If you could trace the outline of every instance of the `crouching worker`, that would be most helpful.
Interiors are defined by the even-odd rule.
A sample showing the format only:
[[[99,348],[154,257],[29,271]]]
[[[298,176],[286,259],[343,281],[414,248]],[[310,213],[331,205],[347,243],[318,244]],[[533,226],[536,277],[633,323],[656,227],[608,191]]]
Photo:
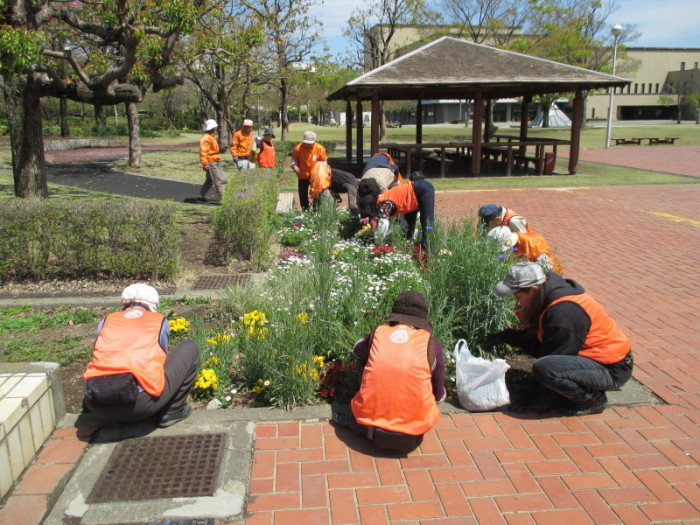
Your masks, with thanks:
[[[486,348],[502,343],[522,348],[536,359],[533,367],[532,382],[523,399],[511,404],[510,411],[517,413],[558,409],[566,415],[577,416],[602,412],[607,406],[606,391],[617,390],[632,376],[633,360],[629,341],[600,304],[577,283],[551,272],[545,274],[539,263],[523,262],[512,266],[504,279],[494,286],[493,292],[500,297],[513,295],[522,309],[526,327],[522,330],[506,330],[489,336],[484,344]]]
[[[311,173],[310,180],[309,198],[314,201],[315,208],[321,199],[332,199],[334,203],[339,204],[342,200],[339,194],[346,193],[348,201],[348,208],[351,215],[355,216],[358,214],[357,203],[357,197],[358,179],[351,173],[337,169],[333,169],[326,163],[316,163]]]
[[[424,434],[436,424],[441,412],[436,403],[443,401],[446,395],[444,384],[444,358],[440,342],[431,335],[432,326],[428,320],[428,306],[424,296],[417,291],[405,291],[396,298],[391,313],[383,325],[379,326],[354,346],[353,355],[365,362],[360,389],[351,402],[352,415],[333,414],[334,421],[368,437],[379,448],[408,453],[420,445]]]
[[[512,232],[507,226],[497,226],[488,232],[488,237],[492,238],[501,243],[501,249],[503,252],[512,251],[514,255],[524,261],[537,262],[542,266],[545,272],[552,271],[560,275],[563,273],[563,269],[546,240],[540,234],[528,233]]]
[[[184,340],[169,352],[169,323],[165,316],[156,312],[159,302],[158,292],[151,286],[144,284],[133,284],[124,289],[121,296],[123,310],[109,314],[100,324],[92,360],[84,374],[84,407],[103,420],[114,422],[134,422],[157,416],[158,427],[167,427],[190,416],[191,408],[187,402],[187,396],[195,380],[199,358],[198,346],[192,340]]]

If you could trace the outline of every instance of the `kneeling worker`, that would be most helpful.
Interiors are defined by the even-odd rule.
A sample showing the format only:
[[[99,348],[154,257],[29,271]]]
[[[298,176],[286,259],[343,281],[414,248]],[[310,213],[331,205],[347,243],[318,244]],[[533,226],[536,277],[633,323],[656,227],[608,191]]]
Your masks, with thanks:
[[[523,311],[526,327],[522,330],[509,329],[489,336],[485,343],[485,348],[503,343],[522,348],[529,354],[537,358],[533,366],[533,382],[526,398],[510,404],[512,413],[559,409],[566,415],[578,416],[602,412],[607,406],[606,391],[619,390],[632,376],[633,360],[629,341],[601,305],[576,282],[553,273],[545,273],[538,263],[524,262],[512,266],[503,280],[495,285],[493,292],[500,297],[513,295]]]
[[[487,230],[499,226],[507,226],[512,232],[533,233],[526,219],[515,211],[502,206],[491,204],[484,204],[479,210],[479,216],[483,222],[483,227]]]
[[[360,389],[351,402],[352,415],[333,414],[334,421],[349,427],[373,440],[377,447],[407,453],[419,446],[425,433],[437,423],[440,413],[437,403],[443,401],[446,395],[444,384],[444,358],[440,342],[432,336],[432,326],[428,320],[428,306],[424,296],[417,291],[405,291],[396,298],[391,313],[385,322],[354,346],[353,355],[366,363],[363,371]]]
[[[84,406],[101,419],[114,422],[132,422],[141,421],[157,415],[159,427],[167,427],[190,416],[191,408],[187,402],[187,396],[195,381],[199,359],[199,349],[192,340],[183,340],[169,352],[169,323],[165,316],[156,312],[159,302],[158,292],[151,286],[144,284],[133,284],[124,289],[121,296],[122,310],[108,315],[98,326],[98,336],[94,346],[94,355],[84,374]]]
[[[502,251],[512,250],[515,256],[525,261],[534,262],[538,262],[543,268],[545,272],[552,271],[560,275],[563,273],[563,269],[545,239],[541,235],[528,233],[512,232],[507,226],[499,226],[488,232],[488,236],[498,241],[502,244]]]

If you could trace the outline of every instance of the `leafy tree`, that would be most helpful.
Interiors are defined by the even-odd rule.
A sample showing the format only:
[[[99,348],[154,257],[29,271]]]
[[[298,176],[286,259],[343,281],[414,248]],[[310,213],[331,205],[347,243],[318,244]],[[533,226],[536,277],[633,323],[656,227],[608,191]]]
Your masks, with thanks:
[[[106,0],[95,2],[76,0],[67,1],[55,0],[3,0],[0,4],[0,72],[8,113],[11,142],[15,194],[20,197],[47,196],[40,102],[43,97],[58,97],[102,106],[140,102],[149,86],[155,92],[180,84],[185,80],[173,67],[173,53],[179,38],[194,31],[205,0]],[[49,48],[49,36],[60,32],[66,35],[65,46],[59,50]]]
[[[287,140],[289,132],[289,100],[293,85],[293,79],[300,66],[309,67],[312,56],[312,49],[319,36],[321,24],[316,18],[309,14],[314,11],[315,3],[310,0],[239,0],[251,12],[264,27],[265,39],[260,58],[264,62],[269,82],[278,91],[281,134],[281,140]]]

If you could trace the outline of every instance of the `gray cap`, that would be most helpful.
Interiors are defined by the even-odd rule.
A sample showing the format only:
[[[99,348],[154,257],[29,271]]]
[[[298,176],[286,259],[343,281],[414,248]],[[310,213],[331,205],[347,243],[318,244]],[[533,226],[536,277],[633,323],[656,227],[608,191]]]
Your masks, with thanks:
[[[509,296],[521,289],[539,285],[545,282],[546,276],[540,264],[533,262],[521,262],[510,267],[505,278],[494,286],[493,291],[497,296],[504,297]]]

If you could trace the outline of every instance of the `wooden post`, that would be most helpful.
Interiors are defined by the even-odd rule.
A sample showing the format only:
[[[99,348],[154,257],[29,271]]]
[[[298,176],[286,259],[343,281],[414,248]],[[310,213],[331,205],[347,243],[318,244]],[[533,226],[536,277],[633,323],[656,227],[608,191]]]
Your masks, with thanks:
[[[362,113],[362,102],[358,98],[356,105],[356,138],[357,142],[356,151],[356,158],[358,166],[362,166],[363,162],[363,136]]]
[[[346,100],[346,160],[349,165],[352,160],[352,108],[350,100]]]
[[[422,119],[423,115],[422,106],[422,101],[420,98],[417,100],[416,113],[416,144],[422,144]]]
[[[575,93],[573,112],[573,117],[571,127],[571,140],[569,158],[569,164],[568,168],[571,175],[575,174],[579,157],[580,139],[581,127],[583,123],[583,97],[581,89],[577,89]]]
[[[492,127],[492,100],[490,98],[486,100],[484,120],[484,132],[483,134],[484,138],[484,142],[490,142],[492,137],[491,129]]]
[[[532,99],[532,95],[525,95],[522,100],[521,107],[520,131],[519,138],[522,143],[527,140],[528,127],[529,115],[529,105]],[[522,157],[526,155],[527,146],[520,146],[519,153]]]
[[[371,139],[370,143],[371,155],[378,153],[379,149],[380,123],[381,115],[379,101],[377,92],[373,90],[371,104],[371,118],[370,129]]]
[[[483,96],[480,88],[478,88],[475,95],[474,102],[473,127],[472,132],[472,149],[471,172],[473,176],[477,176],[481,174],[481,141],[482,139],[481,130],[483,118]]]

